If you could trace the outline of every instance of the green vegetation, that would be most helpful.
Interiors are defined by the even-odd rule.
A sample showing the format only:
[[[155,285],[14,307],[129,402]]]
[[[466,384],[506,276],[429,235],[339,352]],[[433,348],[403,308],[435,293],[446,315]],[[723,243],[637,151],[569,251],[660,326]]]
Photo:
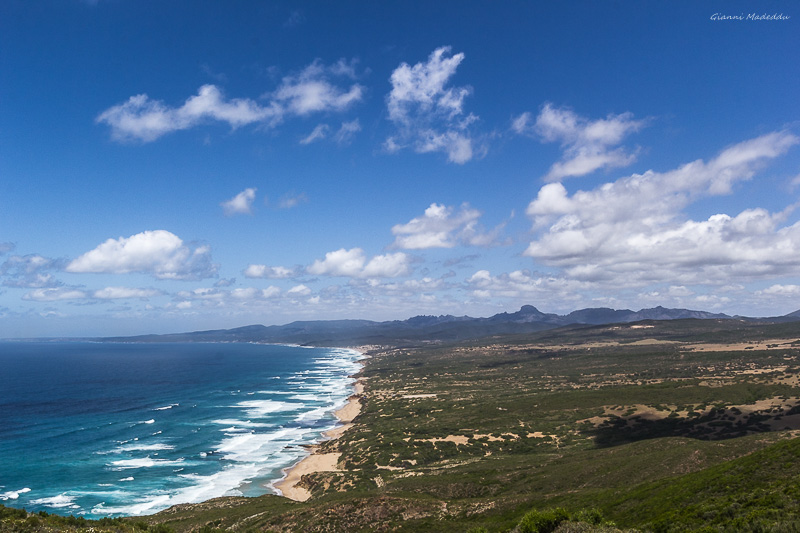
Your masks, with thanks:
[[[53,515],[43,511],[35,514],[27,512],[23,509],[10,508],[0,505],[0,531],[7,532],[45,532],[78,531],[91,531],[99,533],[109,532],[122,533],[174,533],[174,529],[166,524],[150,524],[144,521],[133,522],[120,518],[105,518],[98,520],[88,520],[82,517]]]
[[[28,513],[0,508],[0,531],[56,531],[55,520],[65,520],[63,530],[138,531],[167,527],[179,531],[366,531],[529,532],[610,532],[631,530],[660,532],[800,532],[800,345],[800,323],[762,325],[731,320],[676,320],[609,326],[575,327],[467,342],[373,349],[361,376],[365,385],[360,416],[342,438],[320,445],[320,453],[341,453],[338,471],[306,475],[301,483],[314,497],[304,504],[269,495],[257,498],[223,498],[199,504],[178,506],[144,519],[93,522],[47,516],[34,525]]]

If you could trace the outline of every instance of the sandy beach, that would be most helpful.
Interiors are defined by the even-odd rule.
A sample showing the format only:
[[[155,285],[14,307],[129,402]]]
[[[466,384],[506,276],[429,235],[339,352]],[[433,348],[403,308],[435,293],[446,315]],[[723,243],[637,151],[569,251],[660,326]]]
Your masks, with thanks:
[[[273,485],[282,495],[296,501],[307,501],[312,495],[307,489],[297,486],[303,476],[310,473],[319,472],[331,472],[339,470],[337,466],[341,453],[329,453],[325,454],[317,453],[317,447],[310,447],[311,454],[292,466],[285,470],[285,477]],[[360,378],[354,385],[354,394],[349,397],[346,405],[333,413],[341,424],[323,434],[326,439],[337,439],[352,426],[352,422],[361,410],[360,396],[364,389],[363,383]]]

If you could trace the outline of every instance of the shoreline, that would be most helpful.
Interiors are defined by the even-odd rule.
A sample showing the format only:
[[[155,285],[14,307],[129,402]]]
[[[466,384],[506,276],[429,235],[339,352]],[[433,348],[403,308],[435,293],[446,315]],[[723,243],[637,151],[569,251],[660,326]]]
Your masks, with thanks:
[[[308,446],[310,454],[299,461],[283,470],[284,476],[279,480],[268,485],[280,495],[295,501],[302,502],[307,501],[311,496],[310,491],[298,485],[304,475],[319,472],[335,472],[340,470],[337,466],[341,453],[318,453],[319,444]],[[360,398],[364,391],[364,377],[355,380],[353,386],[354,390],[345,405],[333,413],[338,420],[337,426],[322,433],[323,441],[334,440],[340,437],[353,426],[353,421],[361,410]],[[363,361],[369,357],[365,355],[358,361],[364,367]],[[364,351],[360,349],[356,349],[363,355]]]

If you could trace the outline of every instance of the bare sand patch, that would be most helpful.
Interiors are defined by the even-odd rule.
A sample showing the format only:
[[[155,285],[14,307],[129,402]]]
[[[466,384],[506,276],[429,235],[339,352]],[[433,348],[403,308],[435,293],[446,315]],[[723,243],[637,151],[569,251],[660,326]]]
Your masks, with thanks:
[[[649,345],[672,344],[679,344],[679,341],[662,340],[650,338],[646,339],[642,339],[624,344],[627,346],[640,346]]]
[[[273,486],[280,491],[282,495],[296,501],[306,501],[311,497],[311,493],[307,489],[297,486],[303,476],[310,473],[321,472],[333,472],[338,470],[337,465],[342,453],[333,453],[323,454],[313,453],[285,471],[287,476]]]
[[[429,439],[424,439],[423,442],[430,442],[435,444],[437,442],[452,442],[458,445],[464,445],[469,442],[469,438],[465,436],[448,435],[447,437],[436,437]]]
[[[528,438],[549,438],[553,439],[558,440],[558,436],[557,435],[549,434],[545,434],[542,432],[536,431],[538,432],[530,432],[525,436]]]
[[[515,440],[519,438],[519,436],[515,434],[511,433],[504,433],[499,437],[494,436],[491,434],[475,434],[473,438],[478,439],[486,438],[490,442],[502,441],[506,440],[502,437],[508,437],[511,439]]]
[[[361,410],[361,404],[357,395],[350,396],[346,405],[333,413],[342,423],[351,423],[360,412]]]

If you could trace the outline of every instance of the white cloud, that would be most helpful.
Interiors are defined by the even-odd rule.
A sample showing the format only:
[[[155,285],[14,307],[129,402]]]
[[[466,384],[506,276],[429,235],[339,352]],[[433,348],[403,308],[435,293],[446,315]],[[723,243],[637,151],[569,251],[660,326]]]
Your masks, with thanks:
[[[92,250],[82,255],[68,264],[65,271],[76,273],[105,273],[120,274],[136,272],[150,274],[159,279],[202,279],[215,275],[217,267],[211,263],[210,250],[207,246],[192,247],[185,245],[179,237],[165,230],[146,231],[126,238],[109,239]]]
[[[700,221],[685,219],[681,209],[703,197],[729,193],[736,182],[750,179],[762,163],[784,153],[800,139],[786,132],[776,132],[734,145],[708,162],[698,160],[666,173],[646,172],[608,183],[589,191],[578,191],[571,195],[561,183],[546,184],[528,207],[527,214],[533,218],[538,234],[524,254],[546,265],[563,268],[568,277],[581,280],[615,280],[623,285],[668,282],[684,285],[699,283],[715,284],[764,278],[786,274],[800,266],[800,224],[781,227],[792,208],[780,213],[770,213],[760,208],[746,209],[737,215],[717,214]]]
[[[341,126],[333,136],[333,140],[340,145],[346,145],[351,142],[357,132],[361,131],[360,121],[357,118],[348,122],[342,122]],[[326,124],[318,124],[309,135],[299,141],[301,144],[305,145],[325,139],[328,135],[330,131],[330,127]]]
[[[256,188],[247,188],[230,199],[221,203],[223,209],[226,216],[232,216],[238,214],[252,214],[252,205],[256,195]]]
[[[362,99],[364,88],[358,84],[352,84],[348,90],[340,89],[331,82],[331,78],[335,76],[355,77],[354,67],[341,60],[337,63],[330,67],[324,66],[319,59],[315,61],[297,74],[284,77],[279,88],[269,96],[289,113],[303,116],[314,112],[329,111],[342,111],[354,103]]]
[[[416,151],[420,153],[441,152],[447,153],[449,161],[459,164],[467,163],[473,156],[472,140],[462,132],[451,130],[441,133],[431,129],[419,131],[416,146]]]
[[[271,286],[266,289],[246,288],[239,288],[232,290],[230,294],[232,298],[239,300],[257,300],[274,298],[281,293],[280,288],[273,286]]]
[[[99,290],[89,291],[74,287],[59,287],[57,288],[40,288],[23,295],[23,300],[49,302],[71,300],[107,300],[130,299],[145,299],[156,296],[161,295],[160,291],[153,289],[146,289],[122,287],[107,287]]]
[[[334,140],[340,145],[345,145],[350,143],[356,134],[362,129],[359,121],[357,118],[352,121],[342,123],[340,128],[334,136]]]
[[[529,112],[524,113],[512,120],[512,130],[519,134],[540,136],[544,142],[560,142],[564,150],[563,160],[553,164],[545,177],[546,181],[556,181],[566,177],[586,175],[599,169],[627,166],[635,160],[635,156],[627,152],[622,148],[611,148],[622,142],[625,136],[642,128],[646,122],[642,120],[634,120],[631,113],[611,115],[604,119],[590,121],[565,108],[556,108],[547,102],[534,122]]]
[[[278,287],[274,286],[270,286],[267,288],[261,290],[261,297],[268,299],[273,298],[279,295],[281,291]]]
[[[478,223],[481,213],[465,204],[456,212],[450,207],[433,203],[425,211],[423,216],[415,218],[405,224],[399,224],[392,227],[392,232],[396,237],[392,247],[406,249],[451,248],[459,244],[479,246],[489,246],[496,243],[498,234],[504,225],[499,226],[489,233],[484,232],[479,228]]]
[[[294,277],[297,273],[292,269],[280,266],[270,267],[260,264],[250,264],[243,272],[244,276],[248,278],[257,278],[284,279]]]
[[[363,249],[355,248],[348,250],[343,248],[338,250],[326,253],[324,260],[315,260],[314,263],[307,268],[307,272],[313,275],[329,275],[334,276],[357,277],[362,271],[366,260]]]
[[[178,298],[188,300],[224,300],[229,293],[230,292],[225,290],[214,288],[200,287],[202,288],[197,288],[190,291],[179,291],[176,295]]]
[[[800,296],[800,285],[790,284],[776,284],[757,292],[757,294],[773,295],[784,296],[791,296],[793,297]]]
[[[446,152],[449,161],[462,164],[472,159],[476,151],[475,142],[468,130],[469,126],[478,119],[474,114],[464,114],[464,100],[473,90],[469,87],[448,87],[448,83],[465,56],[461,53],[450,55],[451,47],[440,47],[433,52],[426,63],[418,63],[413,66],[403,63],[394,70],[390,79],[393,88],[386,98],[389,118],[398,128],[398,133],[386,139],[384,146],[387,151],[394,152],[409,146],[418,153],[437,152]]]
[[[391,293],[400,293],[407,296],[416,296],[421,293],[438,291],[446,287],[443,279],[439,278],[423,277],[424,278],[408,280],[398,283],[381,283],[376,280],[369,280],[369,286],[373,288],[378,288]]]
[[[408,256],[403,253],[388,254],[375,256],[366,264],[362,272],[360,273],[360,277],[373,278],[391,278],[408,275],[410,270]]]
[[[63,261],[49,259],[37,254],[30,254],[25,256],[10,256],[0,267],[0,275],[8,277],[3,282],[4,286],[14,287],[39,288],[55,287],[62,284],[47,270],[55,270],[63,267]]]
[[[153,141],[165,134],[194,127],[204,121],[211,120],[226,122],[233,128],[256,122],[268,121],[277,122],[281,120],[283,112],[279,106],[273,105],[265,107],[250,99],[236,99],[225,101],[220,90],[214,85],[208,84],[200,87],[197,95],[190,97],[180,108],[170,108],[160,101],[150,100],[146,93],[130,97],[125,103],[114,106],[104,111],[97,117],[96,122],[108,124],[112,129],[112,138],[121,141],[138,140],[144,142]]]
[[[205,122],[217,121],[226,123],[233,128],[255,123],[260,123],[268,127],[273,127],[289,116],[304,116],[316,112],[341,111],[363,98],[363,86],[354,83],[348,88],[341,88],[333,83],[332,78],[353,75],[355,67],[342,61],[330,67],[325,66],[317,59],[311,64],[298,73],[286,76],[276,90],[263,96],[264,104],[248,98],[226,99],[218,87],[211,84],[201,86],[196,95],[189,97],[181,107],[170,107],[158,100],[151,100],[145,93],[130,97],[126,102],[111,107],[101,113],[96,119],[96,123],[104,123],[111,127],[112,138],[116,140],[151,142],[165,134],[194,127]]]
[[[311,293],[311,289],[301,283],[300,285],[295,286],[288,290],[286,294],[293,295],[298,295],[303,296],[307,295]]]
[[[111,299],[128,299],[133,298],[144,299],[156,296],[161,294],[160,291],[153,289],[146,289],[122,287],[106,287],[106,288],[94,291],[92,295],[93,298],[106,300]]]
[[[512,123],[511,128],[515,133],[522,135],[530,135],[533,129],[533,122],[532,116],[530,112],[524,112],[517,117],[512,119]]]
[[[314,129],[309,135],[299,141],[301,144],[306,145],[325,138],[327,135],[330,128],[327,124],[318,124]]]
[[[78,289],[64,287],[66,288],[46,288],[36,289],[26,294],[21,297],[25,300],[49,302],[56,301],[83,299],[87,298],[87,293]]]
[[[475,298],[482,299],[497,298],[520,302],[547,302],[563,307],[575,309],[575,305],[593,289],[592,285],[588,283],[563,277],[532,273],[527,270],[518,270],[493,276],[488,270],[478,270],[471,277],[467,279],[465,284]]]
[[[180,291],[174,297],[179,301],[178,308],[182,304],[188,304],[192,307],[199,308],[219,308],[245,306],[256,304],[278,297],[282,292],[278,287],[272,286],[265,289],[250,287],[227,290],[216,288],[201,287],[188,291]]]
[[[356,278],[385,277],[395,277],[407,275],[410,270],[410,259],[405,253],[398,253],[374,256],[368,263],[363,249],[355,248],[348,250],[343,248],[326,254],[324,260],[317,260],[305,270],[310,274],[317,275],[338,276]]]

